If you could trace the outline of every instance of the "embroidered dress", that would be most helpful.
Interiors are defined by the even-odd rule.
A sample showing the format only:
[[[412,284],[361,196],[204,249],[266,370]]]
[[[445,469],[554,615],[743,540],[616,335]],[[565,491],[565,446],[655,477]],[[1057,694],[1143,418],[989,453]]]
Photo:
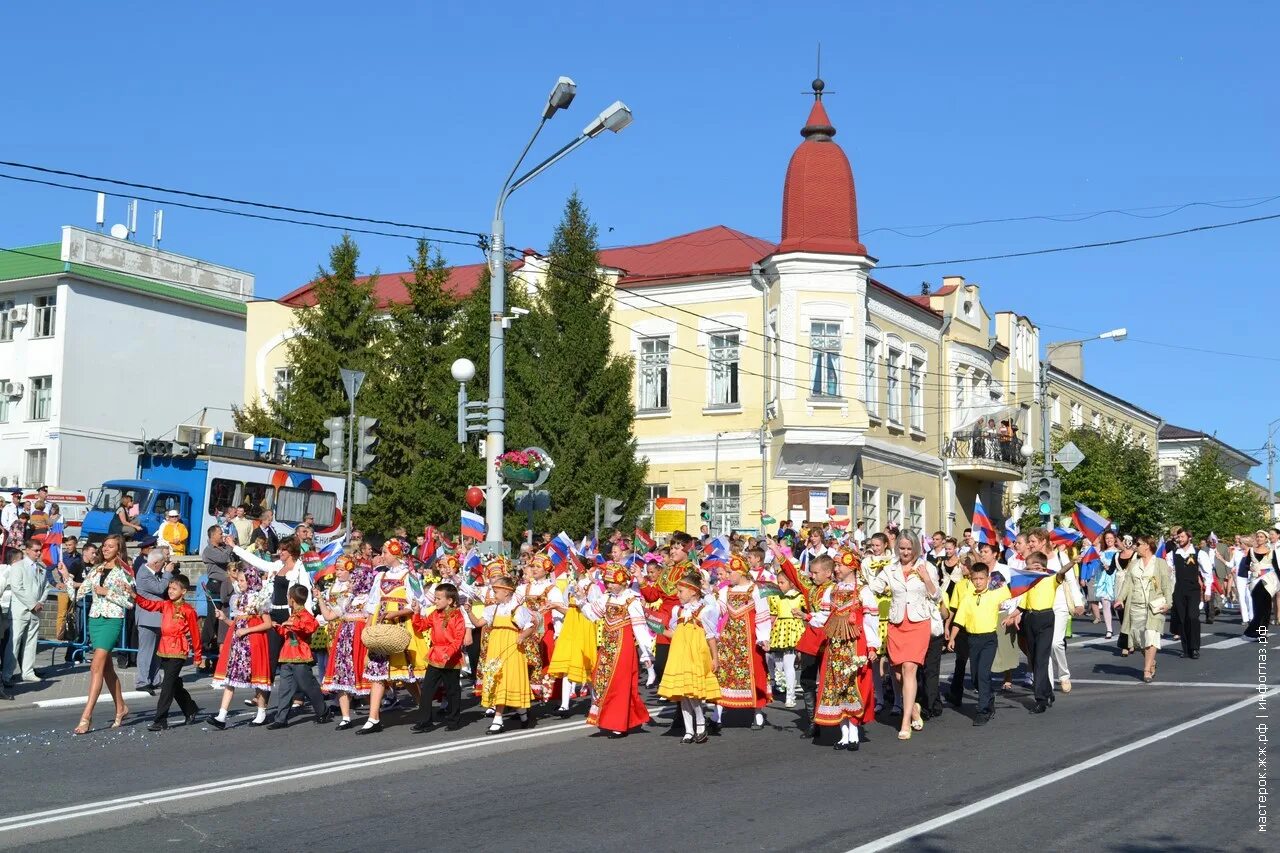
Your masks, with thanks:
[[[362,619],[358,621],[342,621],[334,633],[322,686],[324,692],[363,696],[369,694],[371,685],[364,675],[367,662],[367,652],[361,639],[366,622]],[[339,594],[338,609],[346,615],[365,615],[365,606],[368,594],[376,575],[370,568],[354,573],[349,588]]]
[[[783,560],[781,567],[782,573],[786,575],[797,589],[803,591],[805,609],[812,613],[817,613],[820,608],[823,595],[831,583],[815,584],[806,576],[801,575],[790,560]],[[801,636],[795,646],[797,653],[815,658],[820,657],[822,648],[826,641],[825,634],[811,625],[805,625]]]
[[[874,719],[874,692],[872,671],[868,665],[868,648],[879,648],[878,637],[875,632],[879,616],[875,598],[869,589],[851,580],[830,586],[824,595],[820,611],[814,615],[813,624],[824,630],[828,640],[823,654],[813,721],[816,726],[837,726],[846,721],[862,724]]]
[[[615,595],[597,596],[583,607],[583,614],[600,625],[602,638],[592,679],[594,693],[587,719],[588,724],[608,731],[627,732],[649,721],[650,716],[639,694],[638,683],[639,664],[636,647],[644,649],[647,657],[655,642],[649,629],[640,597],[630,589]]]
[[[410,634],[410,642],[405,651],[388,657],[368,652],[363,676],[369,681],[417,682],[424,674],[429,650],[420,634],[414,630],[412,620],[403,620],[397,623]],[[412,589],[409,570],[401,565],[380,573],[374,583],[365,607],[366,614],[374,616],[374,624],[380,623],[391,613],[409,609],[415,600],[421,605],[421,591]]]
[[[757,644],[757,637],[768,638],[772,626],[767,602],[752,583],[739,587],[727,587],[719,591],[718,601],[722,625],[718,641],[718,667],[715,674],[723,695],[718,704],[726,708],[760,709],[765,707],[771,699],[765,664],[764,653]]]
[[[671,701],[689,699],[716,702],[720,699],[721,691],[715,675],[708,640],[716,638],[719,616],[713,597],[687,605],[681,604],[675,608],[668,628],[673,631],[668,659],[658,690],[658,696]]]
[[[520,632],[534,623],[534,618],[527,608],[512,601],[485,606],[483,616],[490,628],[486,656],[481,667],[485,675],[481,703],[485,708],[529,708],[532,703],[528,664],[518,639]]]
[[[556,641],[548,668],[548,675],[553,678],[567,677],[572,684],[583,684],[590,681],[597,662],[597,640],[596,627],[579,609],[578,602],[587,599],[586,590],[590,588],[588,583],[579,582],[568,586],[569,606]]]
[[[269,601],[260,591],[232,594],[229,604],[229,616],[233,621],[233,626],[226,634],[211,684],[213,688],[250,688],[270,692],[272,684],[268,642],[266,632],[256,632],[243,637],[236,637],[237,630],[262,625]]]
[[[516,599],[528,609],[535,621],[541,620],[542,626],[521,645],[529,667],[531,688],[535,697],[542,701],[549,701],[554,695],[560,681],[549,674],[549,665],[554,653],[558,612],[549,609],[548,604],[564,602],[563,596],[553,581],[546,579],[527,583],[517,591]]]

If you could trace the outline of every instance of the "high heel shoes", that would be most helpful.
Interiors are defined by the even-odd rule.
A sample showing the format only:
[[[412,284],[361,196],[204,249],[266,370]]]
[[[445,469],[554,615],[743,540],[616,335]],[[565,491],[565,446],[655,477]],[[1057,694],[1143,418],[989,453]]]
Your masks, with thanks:
[[[111,728],[116,729],[120,728],[124,719],[129,713],[128,707],[125,707],[123,711],[115,715]]]
[[[73,735],[85,735],[91,730],[92,722],[90,718],[85,717],[80,720],[78,725],[73,730]]]

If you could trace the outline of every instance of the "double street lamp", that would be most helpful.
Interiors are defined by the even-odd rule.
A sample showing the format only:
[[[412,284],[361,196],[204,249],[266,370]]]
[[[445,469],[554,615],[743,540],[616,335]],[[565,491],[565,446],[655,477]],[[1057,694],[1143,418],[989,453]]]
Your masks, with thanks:
[[[459,441],[465,441],[466,433],[480,428],[466,425],[467,408],[487,408],[486,471],[486,539],[483,549],[492,554],[503,550],[503,489],[495,461],[505,450],[505,331],[513,317],[506,316],[505,288],[505,227],[503,209],[510,195],[586,142],[608,131],[618,133],[632,122],[632,112],[622,101],[615,101],[590,122],[579,135],[519,177],[515,175],[547,121],[558,112],[568,108],[576,96],[576,85],[570,78],[561,76],[549,95],[536,128],[503,184],[496,202],[489,249],[489,260],[491,268],[489,358],[489,395],[486,403],[467,403],[464,383],[474,377],[475,367],[466,359],[459,359],[453,366],[453,377],[463,385],[459,397]]]
[[[1079,339],[1050,343],[1046,345],[1045,357],[1041,360],[1039,381],[1043,459],[1042,464],[1041,477],[1052,479],[1054,474],[1053,464],[1053,456],[1050,445],[1050,410],[1049,393],[1051,365],[1050,360],[1054,350],[1068,346],[1079,345],[1096,340],[1106,340],[1123,341],[1127,336],[1127,328],[1118,328],[1097,335]]]

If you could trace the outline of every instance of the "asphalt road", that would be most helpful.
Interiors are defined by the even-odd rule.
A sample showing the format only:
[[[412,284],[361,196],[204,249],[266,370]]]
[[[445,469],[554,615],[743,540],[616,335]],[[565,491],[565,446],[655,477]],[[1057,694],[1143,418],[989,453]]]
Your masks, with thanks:
[[[1043,716],[1030,715],[1026,689],[998,698],[996,719],[982,729],[970,725],[971,697],[904,744],[895,740],[893,721],[872,723],[859,753],[843,753],[810,745],[797,736],[795,712],[773,706],[764,732],[732,727],[706,745],[686,747],[657,727],[619,741],[596,737],[580,720],[541,719],[535,728],[487,738],[474,708],[463,731],[415,736],[393,713],[383,734],[360,738],[302,721],[283,733],[249,728],[247,712],[225,733],[203,726],[147,734],[147,716],[73,740],[76,709],[32,709],[0,713],[0,848],[57,841],[60,851],[146,849],[178,845],[249,850],[322,846],[331,850],[465,846],[474,850],[717,849],[835,851],[887,848],[948,851],[1034,848],[1133,851],[1274,850],[1257,831],[1256,725],[1259,646],[1230,643],[1240,627],[1218,623],[1199,660],[1182,660],[1172,649],[1161,653],[1158,683],[1144,686],[1133,658],[1119,658],[1111,643],[1075,647],[1070,653],[1076,687]],[[211,705],[213,693],[201,691],[196,699]]]

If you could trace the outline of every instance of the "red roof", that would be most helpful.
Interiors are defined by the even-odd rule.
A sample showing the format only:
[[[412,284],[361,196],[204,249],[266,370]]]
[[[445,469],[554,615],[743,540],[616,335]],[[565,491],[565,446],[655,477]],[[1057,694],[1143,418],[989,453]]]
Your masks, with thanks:
[[[806,125],[801,131],[804,141],[798,146],[789,163],[785,179],[782,215],[782,239],[777,252],[811,252],[854,255],[866,255],[866,248],[859,242],[855,188],[851,167],[843,150],[832,138],[836,132],[827,115],[819,94],[816,98]]]
[[[773,243],[718,225],[648,244],[604,249],[600,251],[601,266],[624,270],[624,275],[618,286],[625,288],[670,279],[685,279],[703,276],[726,275],[749,272],[751,266],[774,251]]]
[[[408,304],[409,298],[403,279],[412,279],[412,271],[377,274],[374,289],[374,297],[378,308],[385,308],[393,304]],[[449,278],[446,284],[446,290],[458,298],[465,297],[475,290],[486,265],[479,263],[453,267],[449,269]],[[281,297],[278,301],[291,307],[301,307],[313,305],[316,301],[312,292],[316,282],[310,282]],[[374,276],[361,276],[355,280],[363,284]]]

